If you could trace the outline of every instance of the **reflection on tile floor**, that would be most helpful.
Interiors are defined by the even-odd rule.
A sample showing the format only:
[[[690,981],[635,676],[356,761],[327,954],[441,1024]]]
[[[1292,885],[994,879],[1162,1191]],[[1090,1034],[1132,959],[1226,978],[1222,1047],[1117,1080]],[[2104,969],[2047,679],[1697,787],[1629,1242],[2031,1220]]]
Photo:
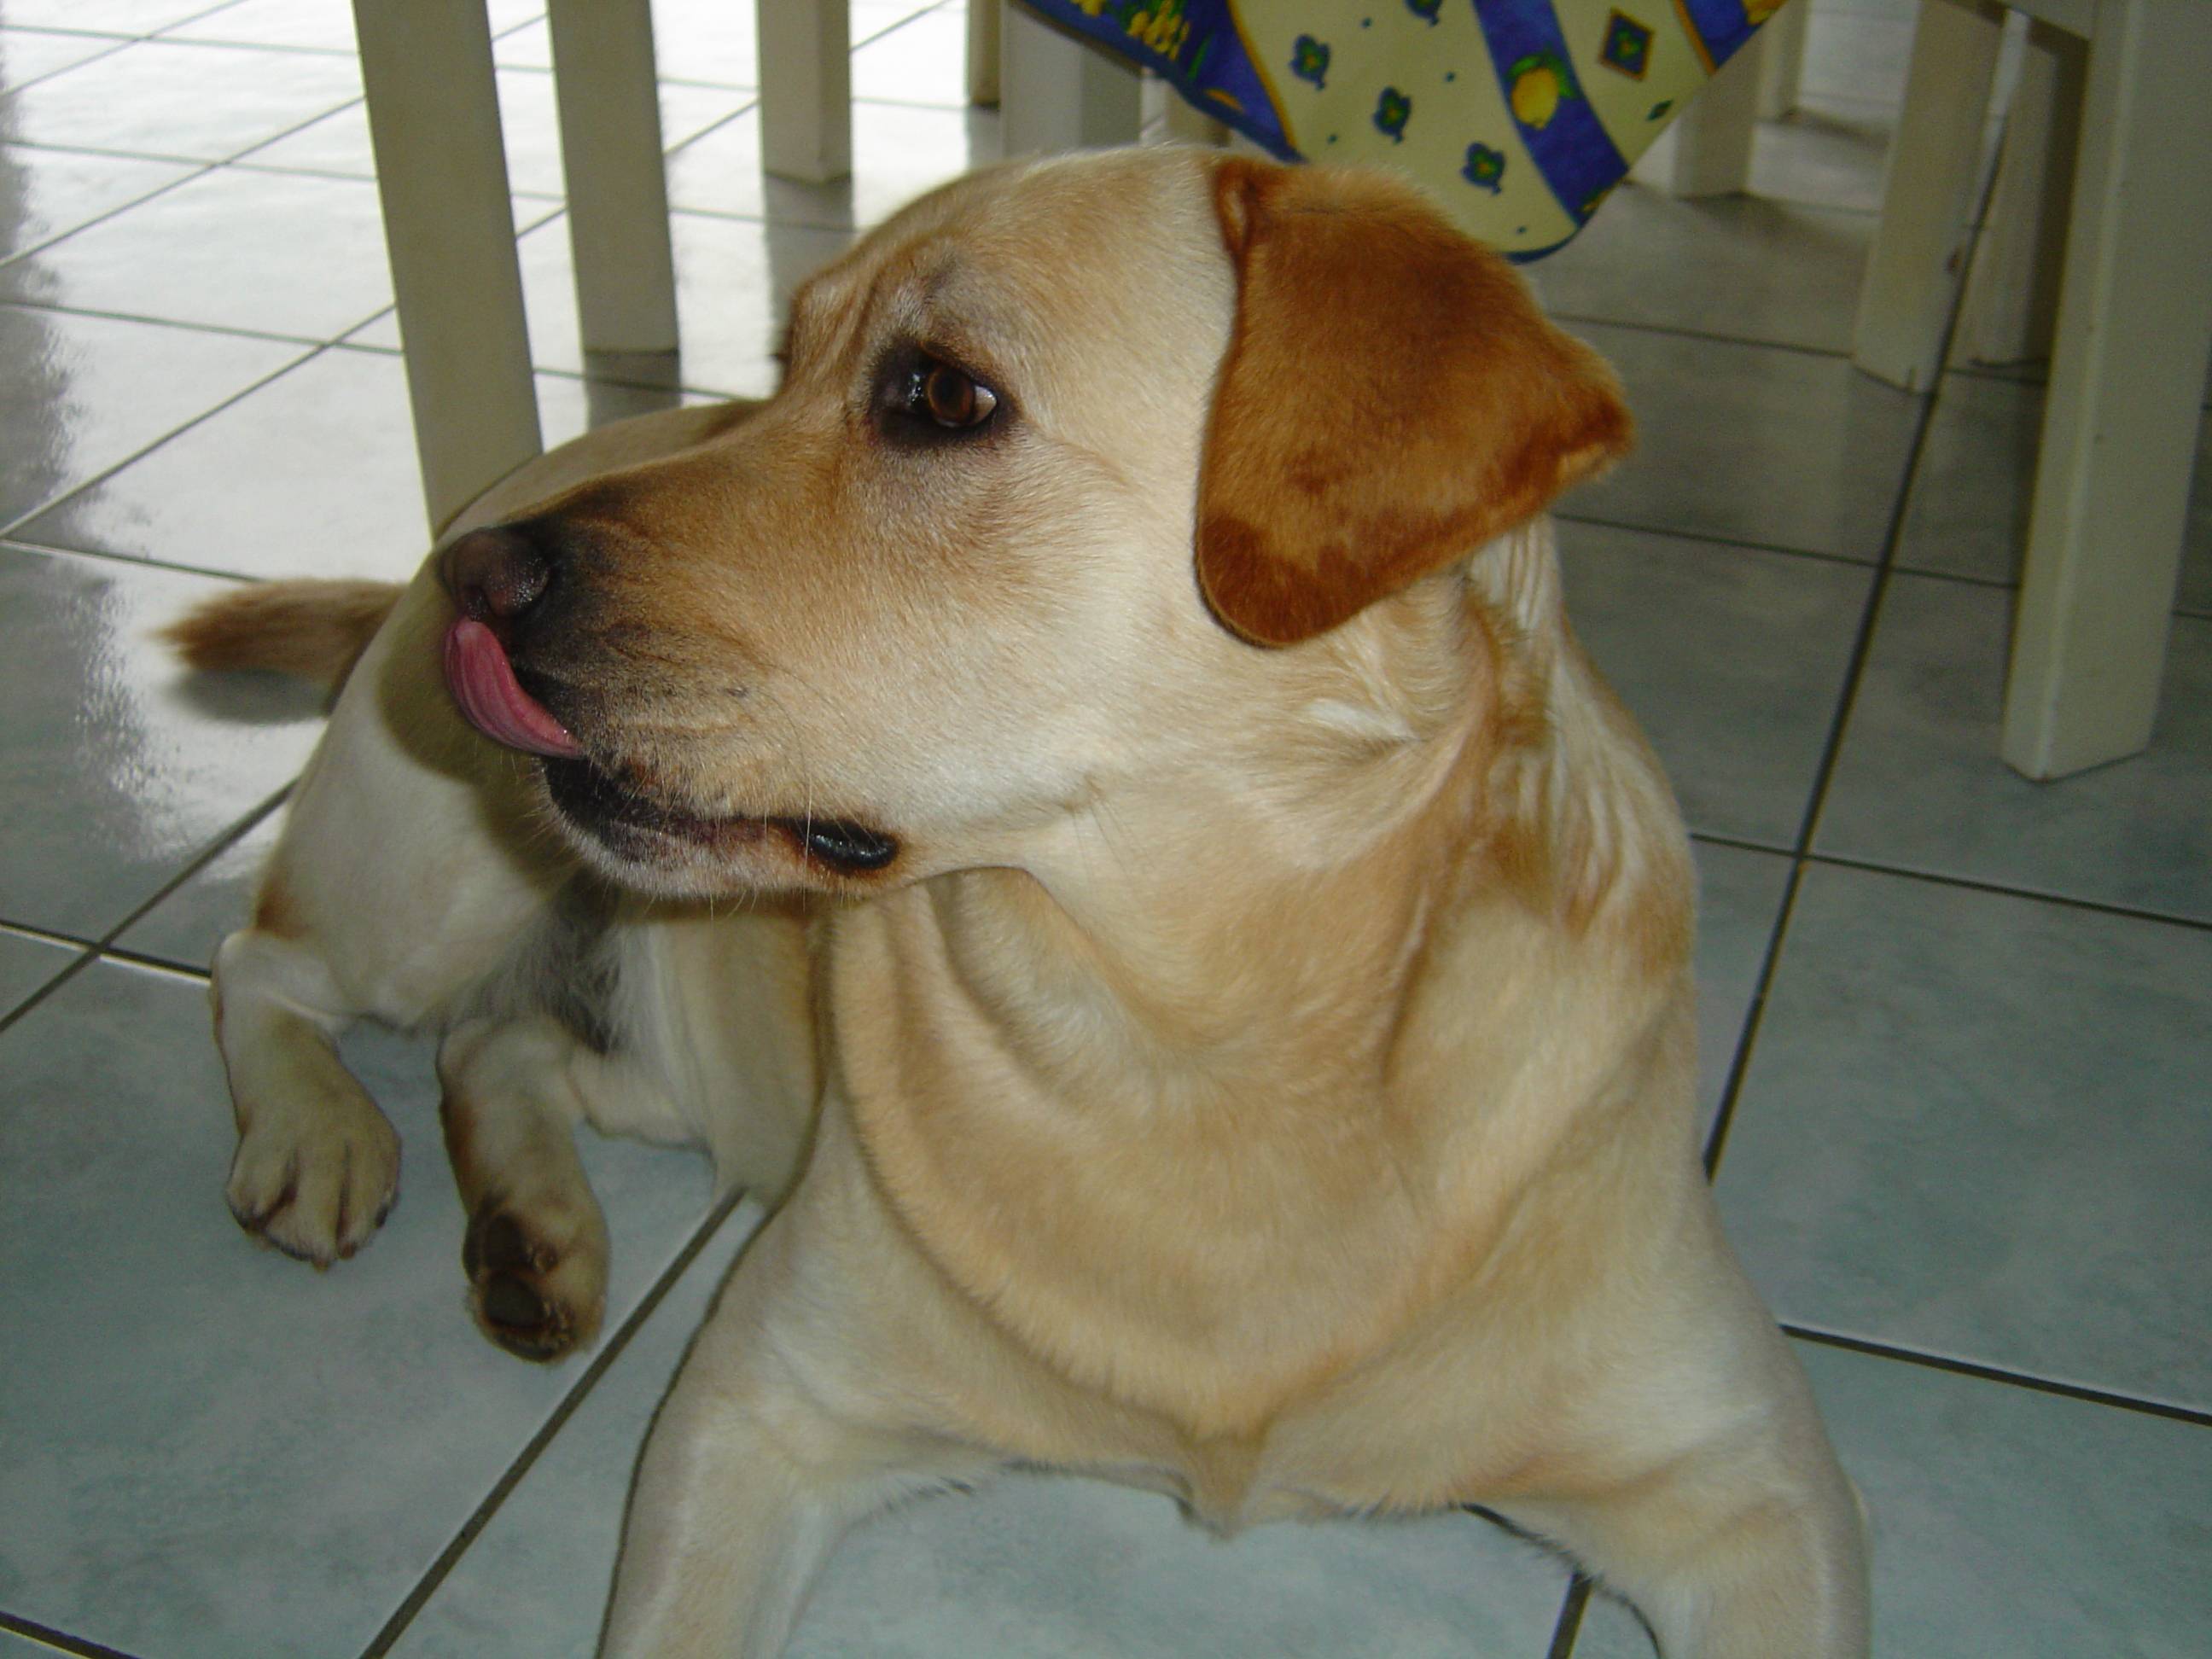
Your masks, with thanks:
[[[51,981],[82,954],[82,949],[51,939],[0,927],[0,1018],[6,1018],[35,992]]]
[[[243,908],[317,724],[315,697],[270,683],[188,684],[146,637],[177,608],[241,576],[407,572],[425,541],[344,0],[5,0],[0,39],[0,1656],[580,1655],[590,1650],[638,1436],[722,1271],[761,1218],[744,1206],[715,1225],[690,1157],[586,1138],[617,1243],[610,1360],[529,1368],[483,1344],[463,1312],[459,1233],[421,1045],[363,1031],[347,1048],[407,1137],[404,1198],[372,1249],[323,1277],[247,1246],[221,1206],[229,1109],[206,1022],[204,963]],[[1996,703],[2040,392],[2033,374],[1951,374],[1929,404],[1856,376],[1843,355],[1911,22],[1911,0],[1816,0],[1803,109],[1761,130],[1752,199],[1683,204],[1632,185],[1539,283],[1623,369],[1644,430],[1638,457],[1566,506],[1565,580],[1584,641],[1651,731],[1699,837],[1700,1081],[1729,1223],[1798,1344],[1877,1524],[1878,1651],[1889,1659],[2193,1654],[2212,1623],[2212,1376],[2203,1278],[2212,1152],[2212,538],[2199,492],[2160,731],[2149,754],[2051,787],[2022,784],[1994,759]],[[1276,1528],[1226,1547],[1200,1541],[1157,1498],[1033,1478],[902,1510],[849,1541],[799,1636],[799,1654],[1104,1656],[1282,1652],[1640,1659],[1650,1647],[1631,1614],[1601,1598],[1567,1640],[1561,1565],[1468,1516],[1403,1527]],[[761,179],[752,24],[743,0],[655,0],[683,292],[684,359],[586,363],[577,343],[540,0],[494,0],[547,439],[678,396],[765,391],[781,296],[906,196],[997,154],[997,118],[963,105],[961,0],[855,0],[855,179],[814,188]]]

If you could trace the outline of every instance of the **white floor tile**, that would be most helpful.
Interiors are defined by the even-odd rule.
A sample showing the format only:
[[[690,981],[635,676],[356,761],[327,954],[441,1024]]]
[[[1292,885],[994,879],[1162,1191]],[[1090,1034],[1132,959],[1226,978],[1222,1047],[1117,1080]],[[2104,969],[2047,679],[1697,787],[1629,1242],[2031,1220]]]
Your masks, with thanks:
[[[2212,1211],[2203,1192],[2212,1144],[2212,932],[1886,875],[1815,865],[1802,883],[1716,1182],[1725,1223],[1753,1277],[1784,1322],[2212,1413],[2212,1304],[2202,1295],[2203,1262],[2212,1259]]]
[[[491,1347],[463,1308],[462,1214],[444,1169],[427,1048],[368,1034],[345,1048],[352,1066],[392,1115],[407,1146],[400,1202],[368,1250],[325,1274],[251,1244],[229,1216],[222,1193],[234,1137],[221,1066],[210,1039],[204,981],[104,964],[80,975],[0,1036],[0,1143],[6,1146],[11,1200],[0,1212],[0,1251],[15,1289],[0,1302],[0,1387],[10,1424],[0,1448],[0,1607],[155,1659],[359,1653],[581,1375],[586,1358],[535,1367]],[[614,1249],[609,1329],[616,1327],[700,1221],[709,1185],[702,1160],[586,1135],[583,1151],[608,1213]]]

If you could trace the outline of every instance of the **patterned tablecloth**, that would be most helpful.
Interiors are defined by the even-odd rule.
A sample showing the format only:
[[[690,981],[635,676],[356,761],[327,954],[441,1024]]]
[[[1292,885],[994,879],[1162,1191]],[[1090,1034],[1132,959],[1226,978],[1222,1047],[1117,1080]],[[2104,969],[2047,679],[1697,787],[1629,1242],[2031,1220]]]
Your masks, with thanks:
[[[1188,101],[1285,159],[1362,161],[1398,166],[1424,181],[1476,236],[1518,259],[1535,258],[1566,243],[1669,120],[1783,0],[1026,0],[1036,10],[1152,69]]]

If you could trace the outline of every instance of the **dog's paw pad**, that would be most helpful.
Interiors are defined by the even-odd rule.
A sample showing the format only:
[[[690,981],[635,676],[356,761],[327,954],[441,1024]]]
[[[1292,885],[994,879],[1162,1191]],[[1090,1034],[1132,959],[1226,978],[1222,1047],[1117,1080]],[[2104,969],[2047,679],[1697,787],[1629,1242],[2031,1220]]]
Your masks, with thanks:
[[[596,1334],[604,1299],[604,1261],[594,1261],[590,1249],[562,1249],[509,1210],[489,1200],[473,1216],[464,1244],[463,1259],[471,1285],[471,1305],[481,1328],[495,1344],[520,1357],[540,1361],[558,1359],[586,1343]]]
[[[483,1282],[481,1294],[485,1318],[500,1328],[526,1334],[543,1330],[553,1313],[530,1286],[517,1276],[497,1273]]]

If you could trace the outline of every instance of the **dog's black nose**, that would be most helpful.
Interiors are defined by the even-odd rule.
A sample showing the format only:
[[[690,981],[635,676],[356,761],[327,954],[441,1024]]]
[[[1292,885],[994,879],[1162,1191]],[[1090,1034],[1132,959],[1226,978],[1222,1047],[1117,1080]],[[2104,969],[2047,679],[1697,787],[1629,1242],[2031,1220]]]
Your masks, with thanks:
[[[533,535],[526,524],[495,526],[472,531],[455,540],[440,557],[441,582],[464,615],[494,625],[516,618],[538,602],[552,582],[553,563],[541,538]]]

